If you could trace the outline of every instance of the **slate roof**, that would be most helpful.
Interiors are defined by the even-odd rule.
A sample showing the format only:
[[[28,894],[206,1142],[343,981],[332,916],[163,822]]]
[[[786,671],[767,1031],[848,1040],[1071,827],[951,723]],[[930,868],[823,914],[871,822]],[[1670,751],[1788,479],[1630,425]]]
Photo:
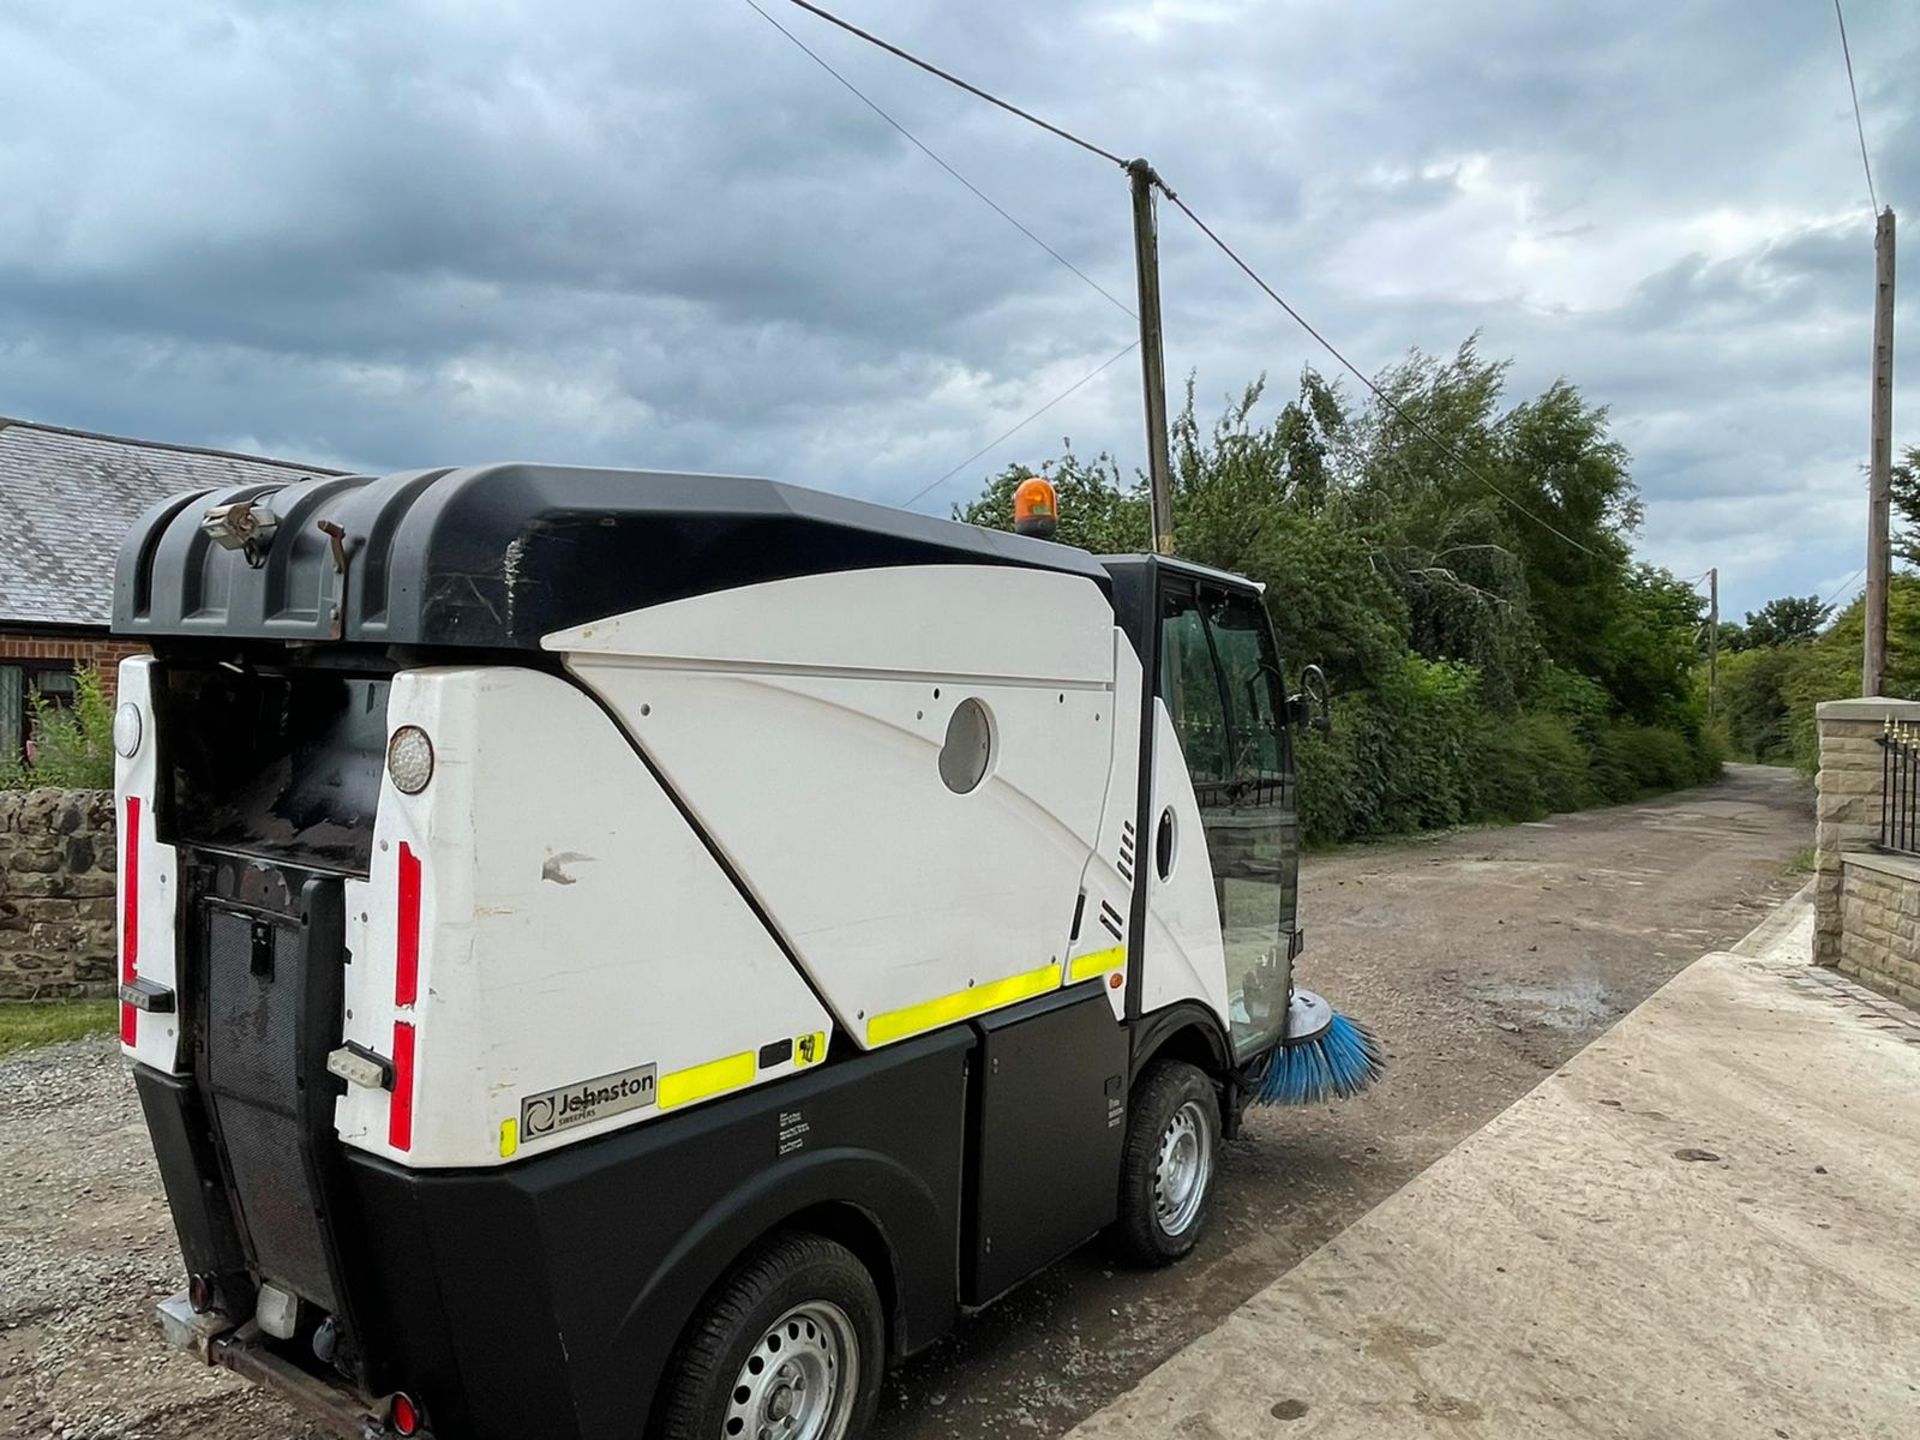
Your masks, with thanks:
[[[157,501],[180,492],[271,481],[286,482],[338,472],[271,459],[97,434],[0,417],[0,628],[11,623],[105,627],[110,620],[114,563],[122,539],[138,517]]]

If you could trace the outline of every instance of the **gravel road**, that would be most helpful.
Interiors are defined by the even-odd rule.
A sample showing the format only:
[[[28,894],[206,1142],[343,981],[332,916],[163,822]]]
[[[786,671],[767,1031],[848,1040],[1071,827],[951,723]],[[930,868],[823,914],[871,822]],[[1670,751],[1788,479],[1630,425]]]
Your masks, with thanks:
[[[891,1377],[877,1434],[887,1440],[1058,1435],[1125,1388],[1478,1128],[1700,953],[1735,940],[1801,881],[1785,867],[1811,836],[1811,799],[1787,772],[1734,765],[1720,784],[1650,802],[1519,826],[1308,858],[1303,877],[1304,981],[1378,1030],[1393,1060],[1388,1080],[1371,1096],[1345,1105],[1254,1115],[1245,1138],[1227,1150],[1214,1226],[1188,1263],[1149,1276],[1114,1268],[1094,1246],[1066,1260]],[[269,1396],[162,1348],[149,1318],[154,1301],[179,1286],[177,1253],[132,1090],[106,1038],[0,1059],[0,1436],[182,1440],[307,1440],[311,1432]]]

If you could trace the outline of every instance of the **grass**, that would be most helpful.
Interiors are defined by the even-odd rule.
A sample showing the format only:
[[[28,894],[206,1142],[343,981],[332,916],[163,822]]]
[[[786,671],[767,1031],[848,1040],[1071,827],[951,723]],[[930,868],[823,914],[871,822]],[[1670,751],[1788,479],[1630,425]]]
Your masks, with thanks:
[[[111,1031],[117,1025],[117,1003],[111,1000],[0,1001],[0,1055]]]
[[[1814,847],[1803,847],[1793,855],[1786,868],[1790,874],[1809,874],[1814,871],[1816,862]]]

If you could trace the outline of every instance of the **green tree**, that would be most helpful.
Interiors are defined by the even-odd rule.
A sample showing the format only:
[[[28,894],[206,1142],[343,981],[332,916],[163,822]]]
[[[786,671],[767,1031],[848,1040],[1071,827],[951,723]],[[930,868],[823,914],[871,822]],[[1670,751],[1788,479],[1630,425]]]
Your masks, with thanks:
[[[1011,465],[989,480],[983,493],[971,503],[953,508],[954,519],[993,529],[1012,530],[1013,493],[1022,480],[1035,473],[1043,474],[1055,487],[1059,508],[1057,541],[1099,554],[1139,552],[1149,547],[1150,529],[1148,503],[1142,482],[1124,483],[1114,459],[1104,452],[1090,462],[1082,461],[1072,450],[1070,440],[1062,440],[1063,455],[1036,470],[1020,464]]]
[[[20,789],[42,786],[88,789],[111,789],[114,783],[113,708],[98,670],[90,668],[77,672],[73,705],[64,708],[39,695],[33,696],[32,764],[16,761],[0,768],[0,789]]]
[[[1899,461],[1892,466],[1890,474],[1890,496],[1893,508],[1906,524],[1893,535],[1892,549],[1894,558],[1911,565],[1920,566],[1920,446],[1910,446],[1905,449]]]
[[[1743,758],[1759,763],[1781,762],[1791,758],[1791,723],[1792,708],[1786,688],[1798,658],[1795,649],[1764,646],[1739,651],[1721,659],[1719,677],[1719,716],[1732,749]]]
[[[1697,639],[1705,603],[1696,590],[1661,568],[1640,564],[1619,577],[1590,647],[1594,676],[1607,690],[1619,714],[1642,724],[1686,727],[1698,724],[1693,709],[1692,675],[1699,658]]]
[[[1831,614],[1831,607],[1823,604],[1817,595],[1802,597],[1784,597],[1768,601],[1759,611],[1747,613],[1742,647],[1789,645],[1810,641],[1817,636]]]
[[[1508,364],[1483,358],[1472,337],[1447,359],[1414,353],[1378,378],[1391,404],[1369,394],[1357,402],[1309,368],[1292,399],[1274,407],[1263,376],[1230,397],[1212,422],[1200,419],[1191,380],[1170,434],[1174,509],[1181,554],[1262,581],[1287,663],[1321,662],[1337,684],[1335,731],[1299,737],[1301,820],[1311,840],[1329,840],[1540,813],[1697,781],[1715,768],[1698,681],[1701,598],[1666,572],[1634,563],[1631,543],[1641,515],[1626,453],[1610,433],[1607,414],[1563,380],[1514,406],[1505,399]],[[1045,469],[1061,494],[1061,539],[1098,551],[1139,550],[1148,543],[1147,503],[1141,478],[1124,479],[1108,455],[1084,464],[1068,449]],[[1006,529],[1020,467],[996,475],[957,517]]]
[[[1792,663],[1780,682],[1789,710],[1790,751],[1795,764],[1809,775],[1818,767],[1818,751],[1814,709],[1822,700],[1857,697],[1860,693],[1864,631],[1864,598],[1857,598],[1837,616],[1827,630],[1809,645],[1791,647]],[[1883,691],[1888,697],[1920,699],[1920,576],[1898,573],[1891,577],[1888,595],[1888,664]]]

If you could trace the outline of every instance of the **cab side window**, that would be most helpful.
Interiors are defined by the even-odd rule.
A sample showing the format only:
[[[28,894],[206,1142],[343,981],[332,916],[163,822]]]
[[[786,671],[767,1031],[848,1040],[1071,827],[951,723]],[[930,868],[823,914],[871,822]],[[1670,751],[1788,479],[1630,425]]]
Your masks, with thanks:
[[[1228,726],[1212,651],[1199,599],[1194,594],[1169,593],[1163,604],[1159,693],[1166,705],[1194,784],[1223,783],[1230,777]]]
[[[1241,1059],[1255,1054],[1282,1035],[1289,1000],[1297,886],[1298,832],[1283,681],[1263,603],[1257,596],[1201,583],[1191,586],[1174,581],[1162,593],[1158,693],[1167,707],[1193,784],[1220,921],[1232,1042]]]
[[[1284,687],[1277,657],[1273,654],[1269,632],[1256,605],[1237,595],[1224,598],[1210,615],[1212,639],[1219,660],[1223,684],[1231,706],[1232,751],[1229,770],[1232,779],[1266,787],[1278,786],[1290,772],[1286,750],[1289,736],[1280,708]],[[1278,795],[1246,797],[1256,803],[1280,799]]]

